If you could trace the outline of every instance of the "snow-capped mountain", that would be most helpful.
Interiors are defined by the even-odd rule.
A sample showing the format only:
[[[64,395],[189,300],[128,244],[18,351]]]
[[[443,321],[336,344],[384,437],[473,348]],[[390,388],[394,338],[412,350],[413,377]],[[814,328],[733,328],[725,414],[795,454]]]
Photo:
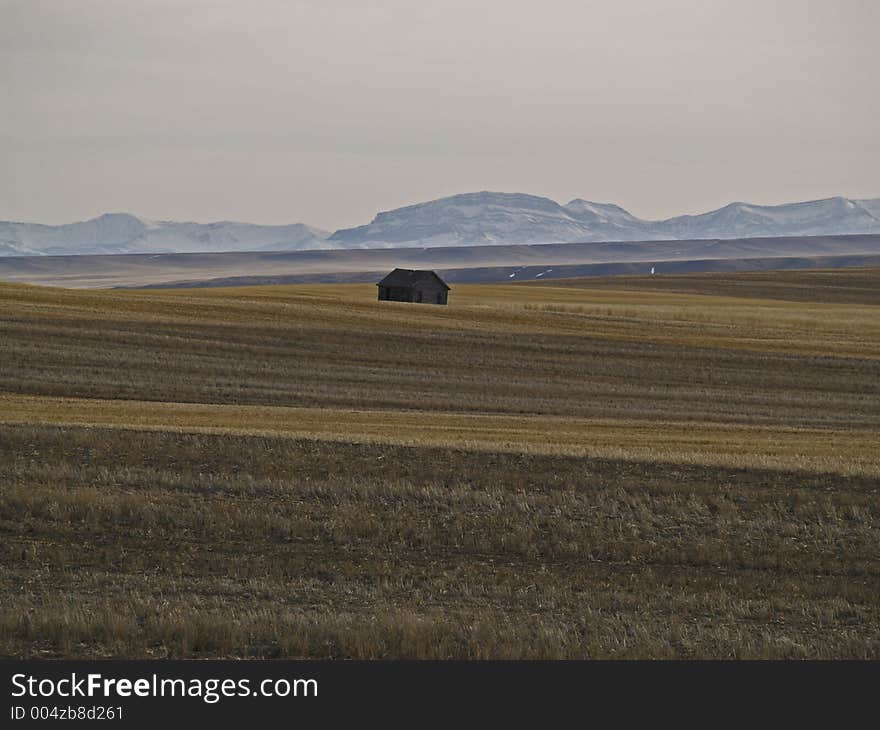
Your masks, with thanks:
[[[757,237],[880,233],[880,200],[851,200],[841,197],[775,206],[765,206],[735,203],[701,215],[683,216],[657,221],[640,219],[616,205],[576,199],[563,206],[547,198],[517,194],[482,192],[454,196],[378,214],[369,225],[337,231],[327,241],[348,247],[433,246],[503,243],[548,243]]]
[[[671,238],[683,239],[706,238],[735,238],[755,236],[825,235],[875,233],[880,232],[880,199],[870,200],[852,200],[840,197],[774,206],[760,206],[737,202],[711,212],[694,216],[682,216],[659,222],[658,230]]]
[[[268,226],[224,221],[206,224],[148,220],[125,214],[108,214],[83,222],[57,226],[0,221],[0,255],[164,253],[461,246],[473,245],[716,239],[880,233],[880,199],[856,200],[839,197],[773,206],[733,203],[711,212],[654,221],[638,218],[617,205],[576,199],[564,205],[547,198],[525,194],[484,192],[462,194],[379,213],[369,224],[331,234],[303,224]]]
[[[592,202],[576,199],[564,206],[548,198],[512,193],[479,192],[463,194],[380,213],[368,225],[336,231],[328,240],[349,247],[426,246],[449,246],[475,244],[521,244],[602,240],[639,240],[645,223],[617,205]]]
[[[594,233],[588,223],[580,219],[552,200],[532,195],[505,193],[480,192],[459,195],[379,213],[369,225],[336,231],[328,240],[349,247],[382,247],[408,245],[431,246],[579,241]]]
[[[225,221],[205,224],[187,222],[153,221],[122,213],[102,215],[87,221],[56,226],[27,223],[0,222],[0,255],[36,255],[211,252],[240,251],[297,250],[329,247],[324,242],[329,233],[303,224],[269,226]]]

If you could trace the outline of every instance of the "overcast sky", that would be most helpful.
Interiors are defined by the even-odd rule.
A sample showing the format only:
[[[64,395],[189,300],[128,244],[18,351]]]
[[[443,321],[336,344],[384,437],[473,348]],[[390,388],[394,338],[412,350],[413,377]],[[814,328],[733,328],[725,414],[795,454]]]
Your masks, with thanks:
[[[703,211],[735,200],[774,203],[831,196],[880,197],[880,2],[869,0],[431,0],[0,0],[0,219],[61,223],[119,210],[159,219],[305,222],[330,229],[368,222],[376,212],[449,194],[486,189],[618,203],[637,215],[654,218]]]

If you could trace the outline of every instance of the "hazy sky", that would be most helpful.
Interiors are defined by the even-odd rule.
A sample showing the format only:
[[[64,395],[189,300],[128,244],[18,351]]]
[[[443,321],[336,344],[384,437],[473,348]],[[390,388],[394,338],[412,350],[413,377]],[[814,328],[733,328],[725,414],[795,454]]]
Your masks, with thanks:
[[[619,203],[637,215],[653,218],[706,210],[734,200],[773,203],[830,196],[879,197],[880,189],[880,1],[868,0],[310,0],[0,0],[0,219],[66,222],[118,210],[161,219],[305,222],[328,228],[366,223],[377,211],[456,193],[486,189]]]

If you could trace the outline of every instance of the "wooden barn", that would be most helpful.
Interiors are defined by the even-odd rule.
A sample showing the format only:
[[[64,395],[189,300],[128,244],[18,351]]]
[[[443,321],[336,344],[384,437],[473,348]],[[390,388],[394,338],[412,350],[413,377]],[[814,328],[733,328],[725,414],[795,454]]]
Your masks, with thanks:
[[[378,300],[383,301],[393,301],[417,303],[425,303],[446,305],[448,301],[448,292],[450,288],[434,271],[426,270],[412,270],[396,268],[378,283]]]

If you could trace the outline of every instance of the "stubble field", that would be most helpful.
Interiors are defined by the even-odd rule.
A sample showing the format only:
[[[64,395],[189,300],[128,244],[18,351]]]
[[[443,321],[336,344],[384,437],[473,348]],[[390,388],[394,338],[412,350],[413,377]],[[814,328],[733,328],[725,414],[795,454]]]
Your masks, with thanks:
[[[878,657],[880,642],[880,270],[802,272],[556,281],[546,285],[458,286],[446,308],[374,302],[375,287],[350,285],[149,291],[75,291],[0,284],[0,654],[8,656],[599,657]]]

